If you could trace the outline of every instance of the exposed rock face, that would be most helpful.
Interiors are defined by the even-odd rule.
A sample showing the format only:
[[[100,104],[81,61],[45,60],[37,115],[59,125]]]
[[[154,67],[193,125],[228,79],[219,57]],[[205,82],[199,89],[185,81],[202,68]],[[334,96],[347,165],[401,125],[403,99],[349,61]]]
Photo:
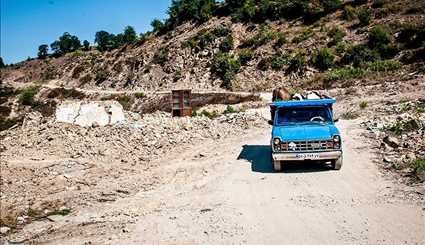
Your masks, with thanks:
[[[102,126],[124,123],[126,121],[122,106],[118,102],[114,101],[103,101],[99,102],[90,102],[86,103],[82,102],[66,102],[60,105],[56,110],[56,122],[60,122],[76,124],[85,127],[97,125]]]

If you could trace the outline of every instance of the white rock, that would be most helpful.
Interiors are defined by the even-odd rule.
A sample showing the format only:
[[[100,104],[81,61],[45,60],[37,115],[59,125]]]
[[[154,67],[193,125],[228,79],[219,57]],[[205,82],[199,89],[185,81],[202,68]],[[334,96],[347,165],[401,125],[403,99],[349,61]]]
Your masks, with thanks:
[[[66,102],[59,106],[56,111],[56,122],[73,123],[84,127],[97,126],[105,126],[111,124],[125,123],[126,121],[125,115],[122,106],[118,102],[114,101],[95,101],[86,103],[82,102]]]
[[[5,227],[0,227],[0,234],[7,234],[11,229],[11,228],[4,226]]]
[[[112,104],[109,109],[110,115],[110,124],[114,124],[123,123],[126,121],[122,106],[122,105],[118,103],[116,104]]]
[[[59,122],[70,123],[74,123],[75,121],[75,119],[78,115],[80,108],[80,102],[73,102],[71,103],[64,103],[57,107],[56,112],[56,121]]]

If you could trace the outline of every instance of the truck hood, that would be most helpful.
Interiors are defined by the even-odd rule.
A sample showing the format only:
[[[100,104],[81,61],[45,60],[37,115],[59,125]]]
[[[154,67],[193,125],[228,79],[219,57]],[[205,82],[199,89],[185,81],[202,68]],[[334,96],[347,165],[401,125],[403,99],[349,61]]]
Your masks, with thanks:
[[[272,138],[279,138],[283,141],[292,141],[313,140],[324,140],[332,138],[335,135],[339,134],[338,130],[334,124],[322,124],[324,125],[316,124],[307,124],[303,125],[279,126],[274,126],[272,132]]]

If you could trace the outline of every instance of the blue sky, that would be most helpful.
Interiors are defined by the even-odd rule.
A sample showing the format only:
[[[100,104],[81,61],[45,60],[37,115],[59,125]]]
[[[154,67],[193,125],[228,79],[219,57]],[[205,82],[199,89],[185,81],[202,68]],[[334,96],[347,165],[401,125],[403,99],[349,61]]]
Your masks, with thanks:
[[[125,26],[130,25],[134,27],[137,33],[144,32],[151,29],[150,22],[155,18],[164,19],[171,0],[0,0],[1,12],[1,56],[6,64],[25,60],[28,56],[36,57],[39,44],[50,44],[65,32],[78,36],[81,41],[86,40],[93,44],[95,32],[100,30],[104,30],[113,33],[122,32]]]

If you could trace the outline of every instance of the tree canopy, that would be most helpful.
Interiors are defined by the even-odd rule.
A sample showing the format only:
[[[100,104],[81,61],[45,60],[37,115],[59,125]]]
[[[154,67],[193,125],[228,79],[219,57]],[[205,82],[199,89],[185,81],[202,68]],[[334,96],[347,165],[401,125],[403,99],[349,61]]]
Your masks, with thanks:
[[[60,35],[59,40],[54,41],[50,46],[52,51],[54,55],[59,56],[67,53],[72,52],[80,48],[81,47],[81,43],[78,37],[72,35],[67,32],[65,32],[61,37]]]
[[[38,49],[38,58],[43,59],[47,57],[48,55],[48,46],[47,44],[43,44],[39,46]]]

